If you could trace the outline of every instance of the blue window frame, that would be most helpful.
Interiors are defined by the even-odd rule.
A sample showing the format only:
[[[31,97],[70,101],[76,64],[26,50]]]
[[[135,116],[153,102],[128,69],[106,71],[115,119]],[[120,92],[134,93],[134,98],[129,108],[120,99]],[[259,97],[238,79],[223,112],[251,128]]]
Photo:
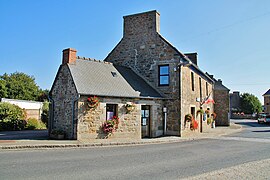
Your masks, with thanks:
[[[159,86],[168,86],[169,84],[169,65],[160,65],[159,68]]]

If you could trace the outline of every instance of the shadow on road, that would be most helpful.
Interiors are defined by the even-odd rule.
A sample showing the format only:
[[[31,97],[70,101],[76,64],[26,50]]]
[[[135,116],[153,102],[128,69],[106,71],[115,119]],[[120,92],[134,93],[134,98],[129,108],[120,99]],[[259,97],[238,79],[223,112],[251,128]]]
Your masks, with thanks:
[[[0,131],[0,140],[47,140],[48,138],[48,130],[26,130],[22,131]]]
[[[260,131],[251,131],[254,132],[270,132],[270,130],[262,130]]]
[[[235,124],[244,125],[245,126],[256,127],[261,126],[256,122],[241,122],[237,121],[239,122],[235,122]]]
[[[269,127],[269,124],[267,123],[258,124],[257,120],[250,120],[246,121],[242,120],[244,121],[238,120],[234,120],[234,123],[237,124],[245,126],[254,127]]]

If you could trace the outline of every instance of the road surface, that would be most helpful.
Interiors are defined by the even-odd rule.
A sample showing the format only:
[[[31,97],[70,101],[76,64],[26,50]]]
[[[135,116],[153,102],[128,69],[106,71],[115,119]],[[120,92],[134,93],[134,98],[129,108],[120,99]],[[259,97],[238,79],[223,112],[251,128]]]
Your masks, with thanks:
[[[101,179],[192,179],[267,179],[270,175],[269,171],[270,147],[270,125],[259,125],[254,121],[242,120],[235,123],[242,123],[243,127],[243,131],[236,134],[224,137],[198,140],[175,143],[128,146],[104,147],[73,149],[24,150],[18,150],[0,151],[0,157],[1,161],[0,166],[0,179]],[[260,169],[265,167],[269,169]],[[251,174],[246,173],[251,171]]]

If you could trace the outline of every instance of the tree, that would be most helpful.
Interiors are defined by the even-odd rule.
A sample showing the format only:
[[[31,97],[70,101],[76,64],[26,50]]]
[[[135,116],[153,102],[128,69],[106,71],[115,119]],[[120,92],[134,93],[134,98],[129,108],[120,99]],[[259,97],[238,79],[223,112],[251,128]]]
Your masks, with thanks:
[[[2,98],[7,97],[7,93],[6,82],[4,80],[0,79],[0,98],[2,97],[4,97]]]
[[[243,93],[242,95],[241,93],[241,108],[243,112],[247,114],[251,114],[255,112],[259,113],[260,112],[262,111],[262,105],[258,98],[255,96],[251,94],[247,93]]]
[[[13,73],[9,74],[11,75],[6,74],[6,73],[1,76],[0,77],[0,96],[2,97],[14,99],[31,100],[38,100],[42,93],[43,93],[41,89],[39,88],[35,82],[35,78],[26,74],[20,72],[17,72]]]

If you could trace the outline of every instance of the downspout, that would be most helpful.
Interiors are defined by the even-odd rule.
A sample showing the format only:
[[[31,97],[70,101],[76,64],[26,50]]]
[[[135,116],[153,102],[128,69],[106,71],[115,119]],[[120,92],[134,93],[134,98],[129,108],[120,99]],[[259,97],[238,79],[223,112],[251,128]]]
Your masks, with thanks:
[[[180,111],[179,126],[180,130],[179,131],[179,135],[181,138],[182,130],[182,111],[183,113],[182,104],[183,102],[182,101],[183,97],[182,99],[182,65],[180,65],[179,68],[179,82],[180,80],[179,85],[179,90],[180,106]]]
[[[50,101],[51,105],[50,107],[52,108],[49,108],[49,113],[50,111],[49,118],[49,129],[48,133],[50,134],[51,129],[52,131],[54,116],[54,101],[48,94],[49,103]]]
[[[72,137],[71,135],[72,139],[76,138],[74,136],[74,131],[75,117],[75,111],[74,113],[75,109],[75,102],[79,100],[80,96],[80,95],[79,93],[78,97],[73,99],[72,102]]]

